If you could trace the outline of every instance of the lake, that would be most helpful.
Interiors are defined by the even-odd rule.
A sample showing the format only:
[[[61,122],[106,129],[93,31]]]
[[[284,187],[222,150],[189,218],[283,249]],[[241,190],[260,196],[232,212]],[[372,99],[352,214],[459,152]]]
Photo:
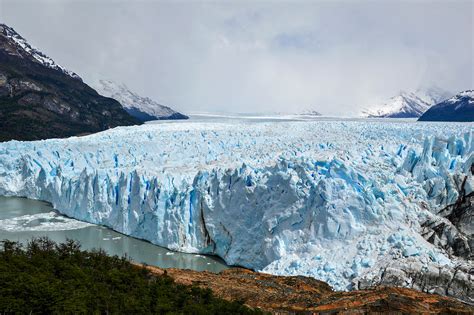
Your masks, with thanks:
[[[128,256],[134,261],[164,268],[177,268],[204,271],[218,272],[228,268],[223,261],[215,257],[175,252],[148,242],[120,234],[108,228],[87,223],[63,216],[53,209],[49,203],[23,198],[0,196],[0,240],[7,239],[24,243],[35,237],[48,237],[57,242],[63,242],[67,239],[79,240],[83,249],[89,250],[94,249],[102,249],[110,255]]]

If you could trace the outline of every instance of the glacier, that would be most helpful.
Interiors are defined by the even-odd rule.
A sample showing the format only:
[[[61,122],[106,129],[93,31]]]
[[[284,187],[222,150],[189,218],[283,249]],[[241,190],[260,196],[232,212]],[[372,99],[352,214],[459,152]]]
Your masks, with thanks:
[[[474,191],[473,167],[474,159],[474,127],[468,123],[428,123],[321,119],[313,121],[252,121],[238,120],[219,122],[192,121],[149,124],[130,127],[119,127],[89,136],[28,142],[12,141],[0,144],[0,195],[26,197],[50,202],[59,212],[76,219],[109,227],[121,233],[143,239],[176,251],[221,256],[229,265],[237,265],[274,274],[311,276],[327,282],[337,289],[355,289],[364,279],[377,277],[385,266],[393,262],[415,264],[419,270],[438,268],[456,268],[460,260],[422,237],[422,223],[438,214],[439,210],[455,202],[461,192],[468,194]],[[473,274],[464,273],[467,283],[473,283]],[[462,261],[473,267],[472,261]]]

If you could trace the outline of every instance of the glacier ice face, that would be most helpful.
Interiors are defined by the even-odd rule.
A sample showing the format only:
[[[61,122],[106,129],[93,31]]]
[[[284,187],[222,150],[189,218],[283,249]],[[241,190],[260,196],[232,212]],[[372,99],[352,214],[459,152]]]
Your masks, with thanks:
[[[449,139],[432,137],[425,139],[422,153],[418,154],[411,148],[406,159],[399,172],[405,175],[410,174],[418,182],[422,184],[422,188],[427,194],[427,199],[435,201],[436,205],[441,206],[447,206],[456,202],[462,189],[466,195],[473,191],[473,187],[472,166],[474,162],[474,140],[471,132],[466,134],[462,137],[449,136]],[[464,188],[462,187],[465,178]]]
[[[456,200],[462,181],[466,182],[464,189],[472,190],[474,186],[471,169],[474,158],[473,129],[471,124],[434,124],[322,120],[299,122],[183,122],[117,128],[86,137],[30,142],[13,141],[0,144],[0,194],[22,196],[49,201],[59,211],[73,218],[110,227],[117,231],[178,251],[219,255],[229,264],[239,265],[276,274],[296,274],[312,276],[328,282],[338,289],[351,289],[356,279],[377,274],[384,265],[394,261],[415,261],[423,268],[455,265],[455,261],[443,250],[426,241],[421,235],[421,224],[444,206]]]

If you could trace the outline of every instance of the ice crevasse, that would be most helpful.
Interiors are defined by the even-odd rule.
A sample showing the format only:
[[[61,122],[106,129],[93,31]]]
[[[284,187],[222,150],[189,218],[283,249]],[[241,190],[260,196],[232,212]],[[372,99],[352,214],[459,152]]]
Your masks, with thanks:
[[[209,128],[205,125],[151,126],[119,128],[88,137],[30,142],[11,142],[0,144],[0,195],[22,196],[49,201],[62,214],[88,222],[107,226],[117,231],[178,251],[218,255],[228,263],[277,274],[297,274],[311,276],[326,281],[338,289],[351,289],[353,279],[369,273],[392,259],[415,259],[425,266],[454,264],[451,258],[441,249],[427,242],[420,234],[420,224],[445,206],[456,202],[462,188],[467,193],[474,191],[472,168],[474,160],[474,139],[472,131],[447,137],[423,134],[423,140],[413,141],[408,135],[386,144],[383,140],[392,136],[389,131],[374,141],[369,137],[358,138],[354,149],[345,149],[344,144],[318,139],[306,141],[304,124],[300,133],[286,140],[283,130],[275,136],[267,125],[252,126],[252,130],[237,132],[230,127]]]

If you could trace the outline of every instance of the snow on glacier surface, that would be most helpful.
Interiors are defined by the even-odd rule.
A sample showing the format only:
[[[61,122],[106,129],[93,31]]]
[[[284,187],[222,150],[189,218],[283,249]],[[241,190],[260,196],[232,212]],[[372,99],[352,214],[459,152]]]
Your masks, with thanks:
[[[179,251],[219,255],[229,264],[235,264],[272,273],[309,275],[328,282],[339,289],[350,288],[351,280],[378,268],[391,259],[417,258],[424,266],[453,264],[447,255],[424,240],[419,234],[421,222],[444,206],[457,200],[459,179],[467,178],[465,189],[472,191],[474,186],[470,168],[474,160],[473,124],[334,120],[323,119],[314,121],[265,121],[231,120],[223,122],[176,122],[117,128],[85,137],[28,142],[13,141],[0,144],[0,194],[22,196],[50,201],[61,213],[87,222],[105,225],[125,234],[148,240],[155,244]]]

